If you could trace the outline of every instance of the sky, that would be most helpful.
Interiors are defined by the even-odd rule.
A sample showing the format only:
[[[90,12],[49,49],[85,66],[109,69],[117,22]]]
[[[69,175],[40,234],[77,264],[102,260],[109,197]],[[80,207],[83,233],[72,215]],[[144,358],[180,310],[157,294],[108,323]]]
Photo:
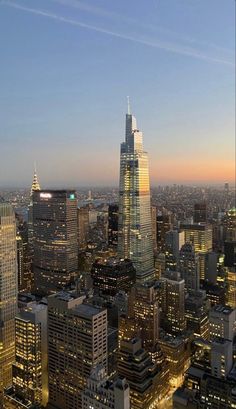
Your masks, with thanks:
[[[132,111],[144,136],[144,145],[149,154],[151,185],[179,183],[200,184],[234,182],[235,168],[235,0],[43,0],[0,0],[0,187],[26,187],[31,185],[35,160],[42,187],[117,186],[119,182],[119,156],[120,144],[124,139],[125,116],[127,109],[127,94],[130,98]]]

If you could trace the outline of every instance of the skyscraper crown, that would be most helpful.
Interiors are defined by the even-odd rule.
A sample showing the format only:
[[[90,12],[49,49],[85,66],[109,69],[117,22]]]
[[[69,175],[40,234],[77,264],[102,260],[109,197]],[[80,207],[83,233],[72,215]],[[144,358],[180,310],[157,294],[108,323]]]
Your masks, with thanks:
[[[35,165],[33,180],[31,188],[31,196],[32,196],[34,191],[40,190],[40,186],[37,175],[36,171],[36,167]]]

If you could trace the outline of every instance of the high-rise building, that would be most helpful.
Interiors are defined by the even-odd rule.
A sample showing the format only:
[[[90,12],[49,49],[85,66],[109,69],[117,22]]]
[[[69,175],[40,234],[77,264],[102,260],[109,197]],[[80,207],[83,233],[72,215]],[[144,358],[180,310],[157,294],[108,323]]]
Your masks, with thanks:
[[[159,310],[157,296],[157,292],[155,286],[155,284],[151,282],[147,282],[142,284],[138,283],[133,286],[129,299],[129,315],[127,321],[127,328],[129,325],[132,329],[133,324],[135,324],[134,329],[135,329],[134,336],[140,337],[145,348],[150,351],[154,350],[158,340],[159,336]]]
[[[193,245],[189,243],[185,243],[182,247],[180,251],[179,262],[179,271],[181,275],[181,276],[185,281],[185,287],[187,291],[191,290],[198,291],[200,287],[200,274],[199,257],[197,253],[195,253]]]
[[[47,306],[44,304],[39,304],[36,302],[32,302],[29,306],[21,310],[15,319],[15,335],[16,339],[15,344],[15,362],[13,365],[13,388],[15,394],[14,399],[18,397],[25,402],[46,406],[48,398],[48,392],[47,353]]]
[[[77,201],[75,191],[65,190],[42,190],[33,192],[33,215],[34,249],[33,266],[35,286],[36,291],[41,294],[47,294],[55,292],[61,289],[74,279],[77,274],[78,268],[77,220]]]
[[[18,288],[18,292],[31,292],[32,280],[31,262],[28,241],[28,232],[27,225],[28,224],[24,223],[18,226],[16,239],[17,247],[17,260]]]
[[[236,310],[230,307],[221,305],[217,305],[212,307],[209,313],[210,331],[210,337],[212,340],[216,337],[223,338],[228,340],[233,341],[236,333]]]
[[[216,338],[212,341],[211,348],[211,374],[216,377],[219,378],[225,379],[228,375],[231,369],[232,369],[233,361],[233,342],[227,339],[221,338]]]
[[[35,168],[34,172],[33,179],[31,187],[30,196],[30,202],[28,210],[28,237],[29,247],[31,259],[32,259],[33,255],[33,193],[40,190],[40,185],[38,179],[37,173]]]
[[[224,255],[225,253],[224,261],[224,265],[227,269],[227,304],[233,308],[236,308],[236,208],[231,208],[227,213],[224,219],[224,237],[226,241],[224,243]]]
[[[49,403],[51,407],[62,409],[80,409],[82,406],[82,392],[86,385],[87,379],[90,375],[92,369],[98,365],[102,365],[107,372],[107,310],[104,308],[99,308],[83,303],[85,296],[78,297],[71,293],[61,292],[48,297],[48,350],[49,394]]]
[[[199,224],[195,223],[193,224],[184,224],[181,226],[185,234],[185,243],[191,243],[194,247],[195,252],[200,254],[199,255],[200,280],[205,280],[205,254],[210,251],[212,251],[213,241],[212,234],[212,226],[205,224]]]
[[[175,335],[181,334],[186,328],[185,309],[185,282],[181,277],[179,272],[166,271],[164,276],[159,279],[161,285],[162,323],[163,328],[169,333]]]
[[[227,212],[223,220],[223,230],[224,228],[223,236],[225,241],[236,241],[236,207],[234,207]]]
[[[185,242],[193,244],[196,252],[206,253],[208,251],[212,250],[212,227],[208,225],[204,224],[198,224],[194,223],[196,224],[183,224],[182,227],[185,233]]]
[[[194,206],[194,217],[193,219],[194,223],[206,223],[207,221],[207,208],[206,203],[195,203]]]
[[[153,245],[154,254],[157,250],[157,208],[156,206],[152,206],[151,208],[152,226]]]
[[[191,339],[187,337],[175,337],[168,335],[166,335],[159,340],[159,345],[163,353],[166,358],[168,364],[169,374],[169,378],[170,386],[174,388],[178,387],[178,386],[182,385],[184,379],[184,375],[190,364],[191,352]]]
[[[78,221],[78,243],[79,249],[81,249],[86,248],[89,236],[89,208],[87,207],[82,207],[77,209]]]
[[[142,347],[141,339],[135,337],[134,339],[121,341],[120,349],[118,355],[118,372],[120,376],[125,377],[130,387],[131,407],[134,409],[150,409],[153,407],[158,407],[158,403],[167,395],[169,387],[168,381],[169,379],[168,369],[165,365],[160,366],[152,361],[150,354],[144,349]]]
[[[82,393],[82,409],[89,409],[93,408],[100,409],[130,409],[130,388],[125,378],[119,378],[114,380],[108,379],[104,367],[98,366],[92,370],[91,374],[87,381],[87,385],[85,389]]]
[[[206,296],[206,293],[203,291],[189,291],[186,297],[185,302],[185,315],[187,323],[187,329],[193,332],[195,338],[199,337],[205,339],[205,340],[209,339],[209,313],[210,303]]]
[[[3,401],[3,389],[11,385],[12,379],[12,366],[15,356],[15,317],[17,310],[17,261],[16,238],[16,228],[15,215],[11,206],[0,202],[0,407]]]
[[[119,213],[118,211],[119,209],[117,204],[110,204],[108,208],[108,244],[111,245],[117,246],[118,242],[118,217]]]
[[[128,293],[135,281],[135,270],[131,261],[129,260],[122,260],[111,258],[104,260],[98,260],[94,262],[91,271],[91,276],[93,280],[93,285],[97,292],[102,295],[111,297],[115,297],[118,291],[122,290]]]
[[[171,214],[165,211],[164,212],[165,208],[162,212],[163,213],[158,213],[157,218],[157,248],[159,252],[162,252],[166,250],[165,241],[166,237],[166,233],[170,231],[173,227],[171,218]]]
[[[165,237],[165,250],[167,250],[172,254],[174,255],[177,260],[179,256],[179,252],[181,248],[185,243],[185,238],[184,231],[173,230],[169,230],[171,231],[166,232]]]
[[[136,280],[145,281],[154,277],[154,264],[153,245],[152,230],[149,174],[147,153],[143,150],[142,133],[138,130],[135,117],[130,112],[130,108],[126,116],[126,133],[125,142],[121,143],[120,164],[119,214],[118,249],[118,254],[120,258],[129,259],[132,261],[136,270]]]

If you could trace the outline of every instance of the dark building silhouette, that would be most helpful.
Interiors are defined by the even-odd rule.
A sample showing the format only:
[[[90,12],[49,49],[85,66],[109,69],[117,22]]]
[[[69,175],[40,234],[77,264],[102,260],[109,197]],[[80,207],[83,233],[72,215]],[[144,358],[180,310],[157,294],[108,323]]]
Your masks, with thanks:
[[[195,203],[194,208],[194,223],[206,223],[207,221],[207,208],[206,203]]]
[[[75,278],[78,268],[77,219],[77,199],[74,191],[68,190],[41,190],[33,193],[33,230],[34,234],[33,241],[34,249],[33,266],[35,290],[41,294],[49,294],[55,292],[64,287]]]
[[[117,204],[110,204],[108,208],[108,244],[111,245],[115,245],[115,247],[118,243],[118,210],[119,208]]]

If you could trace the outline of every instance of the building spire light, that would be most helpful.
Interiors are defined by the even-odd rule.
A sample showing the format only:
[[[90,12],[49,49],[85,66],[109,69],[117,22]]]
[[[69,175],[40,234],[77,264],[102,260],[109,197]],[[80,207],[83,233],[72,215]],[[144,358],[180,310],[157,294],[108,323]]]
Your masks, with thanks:
[[[128,115],[131,115],[131,109],[129,96],[127,96],[127,99],[128,111],[127,110]]]

